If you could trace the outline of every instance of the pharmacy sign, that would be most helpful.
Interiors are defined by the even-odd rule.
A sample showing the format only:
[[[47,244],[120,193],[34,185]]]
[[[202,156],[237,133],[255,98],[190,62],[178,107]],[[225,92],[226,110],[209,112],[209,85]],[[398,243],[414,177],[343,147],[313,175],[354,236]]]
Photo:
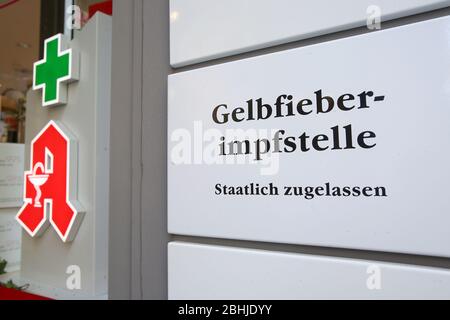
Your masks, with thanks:
[[[32,237],[41,236],[47,228],[51,225],[63,242],[72,242],[82,221],[85,211],[77,198],[78,164],[78,140],[63,123],[51,120],[38,134],[31,142],[30,163],[30,168],[24,175],[23,205],[15,218],[26,232]],[[45,41],[44,59],[34,63],[33,90],[42,89],[42,103],[43,107],[63,105],[67,103],[68,88],[67,83],[79,79],[79,55],[73,48],[69,48],[65,39],[60,33]]]
[[[73,240],[81,223],[85,211],[77,198],[78,143],[75,137],[61,122],[50,121],[31,142],[30,165],[30,170],[24,173],[24,204],[15,218],[26,232],[32,237],[41,236],[51,224],[63,242],[68,242]]]
[[[42,89],[42,103],[43,107],[63,105],[67,103],[67,99],[68,91],[67,84],[79,79],[79,54],[73,49],[68,47],[68,43],[62,34],[58,34],[45,40],[44,49],[44,58],[34,64],[33,83],[33,90]]]

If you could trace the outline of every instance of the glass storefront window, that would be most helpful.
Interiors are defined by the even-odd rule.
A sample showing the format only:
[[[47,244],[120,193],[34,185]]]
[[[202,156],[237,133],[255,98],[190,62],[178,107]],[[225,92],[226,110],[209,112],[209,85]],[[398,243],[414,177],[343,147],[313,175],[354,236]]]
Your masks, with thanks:
[[[41,3],[37,0],[20,0],[18,1],[0,1],[0,142],[19,143],[23,143],[25,138],[24,127],[26,103],[26,94],[32,84],[32,75],[33,63],[39,58],[40,24],[40,15]]]
[[[41,93],[32,92],[34,63],[43,59],[45,40],[61,32],[68,39],[73,38],[94,15],[98,11],[103,11],[113,7],[111,1],[73,0],[0,0],[0,301],[2,292],[8,283],[16,285],[20,283],[20,275],[26,263],[22,261],[22,233],[20,225],[15,221],[15,217],[23,204],[23,192],[24,170],[29,167],[25,155],[32,139],[33,124],[39,121],[39,112],[43,112],[42,107],[37,98]],[[24,132],[27,124],[30,133]]]

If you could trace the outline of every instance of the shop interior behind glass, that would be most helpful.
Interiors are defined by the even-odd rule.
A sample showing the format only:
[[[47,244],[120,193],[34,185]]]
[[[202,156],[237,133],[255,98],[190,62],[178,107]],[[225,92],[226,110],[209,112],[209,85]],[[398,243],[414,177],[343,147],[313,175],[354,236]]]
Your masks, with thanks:
[[[23,203],[23,175],[28,166],[25,159],[26,149],[24,143],[33,137],[26,137],[26,122],[32,123],[33,119],[26,119],[26,108],[42,108],[42,105],[32,105],[27,102],[27,93],[32,89],[33,77],[33,64],[43,58],[43,46],[46,39],[60,32],[69,40],[77,36],[77,32],[88,22],[90,17],[95,14],[95,7],[106,0],[0,0],[0,289],[8,284],[13,285],[12,279],[14,274],[20,272],[21,260],[21,228],[15,220],[16,215]],[[75,22],[76,12],[80,18]]]

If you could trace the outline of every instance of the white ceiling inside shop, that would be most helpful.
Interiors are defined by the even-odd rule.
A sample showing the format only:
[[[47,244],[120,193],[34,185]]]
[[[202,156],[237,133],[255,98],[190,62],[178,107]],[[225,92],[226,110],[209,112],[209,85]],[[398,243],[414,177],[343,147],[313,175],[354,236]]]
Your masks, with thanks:
[[[26,91],[31,84],[32,80],[32,67],[34,62],[38,60],[39,52],[40,16],[40,0],[20,0],[0,9],[0,93],[10,88],[22,91]],[[12,0],[0,0],[0,6],[11,1]]]

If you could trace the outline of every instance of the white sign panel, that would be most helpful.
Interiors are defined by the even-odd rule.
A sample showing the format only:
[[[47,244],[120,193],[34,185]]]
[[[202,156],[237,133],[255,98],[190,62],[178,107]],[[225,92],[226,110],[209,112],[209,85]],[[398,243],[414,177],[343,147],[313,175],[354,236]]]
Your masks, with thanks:
[[[323,257],[311,255],[222,247],[175,242],[169,244],[168,259],[169,299],[179,300],[204,299],[339,299],[450,299],[450,272],[446,269],[423,267],[363,260]]]
[[[445,7],[450,5],[450,0],[342,0],[338,1],[328,0],[217,0],[170,0],[170,35],[171,65],[176,67],[262,48],[321,35],[367,25],[369,29],[374,30],[379,29],[384,21]]]
[[[31,107],[27,109],[27,119],[34,119],[26,123],[27,143],[31,161],[36,152],[31,153],[31,140],[39,134],[53,120],[63,125],[77,141],[77,175],[70,174],[70,178],[77,180],[77,188],[69,190],[69,202],[73,205],[72,198],[76,198],[82,206],[77,206],[78,212],[85,211],[85,215],[74,239],[70,244],[61,241],[63,229],[52,220],[50,228],[43,231],[39,238],[34,238],[25,233],[22,239],[21,283],[29,283],[31,292],[51,298],[102,298],[107,294],[108,270],[109,154],[110,83],[111,59],[111,17],[100,13],[95,15],[76,36],[70,44],[70,48],[81,53],[80,68],[80,82],[68,86],[67,103],[64,107],[54,108],[50,111],[42,107],[42,93],[37,91],[28,91],[27,102]],[[34,203],[44,201],[45,189],[61,175],[57,175],[57,149],[47,148],[45,155],[52,154],[53,158],[45,159],[43,166],[47,169],[47,163],[54,164],[47,182],[42,187],[42,199],[32,199]],[[77,270],[81,270],[81,285],[76,281],[67,280],[69,276],[76,279]],[[42,212],[37,205],[36,213]],[[33,178],[38,181],[43,175]],[[72,224],[73,230],[77,229],[76,224]],[[42,146],[37,143],[34,148]],[[60,155],[65,159],[62,151]],[[60,166],[60,170],[67,168]]]
[[[0,208],[20,207],[22,203],[23,185],[24,157],[24,145],[18,144],[4,144],[0,143]]]
[[[177,74],[169,76],[169,121],[168,208],[170,233],[201,236],[387,251],[450,257],[450,169],[450,73],[449,16],[397,28]]]

